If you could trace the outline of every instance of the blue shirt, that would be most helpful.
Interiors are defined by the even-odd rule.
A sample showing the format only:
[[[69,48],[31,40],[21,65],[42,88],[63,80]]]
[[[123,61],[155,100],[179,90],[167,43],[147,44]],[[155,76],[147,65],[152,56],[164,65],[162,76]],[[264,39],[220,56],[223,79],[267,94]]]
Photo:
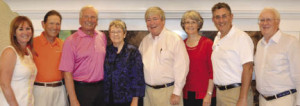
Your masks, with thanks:
[[[131,102],[133,97],[143,97],[145,92],[145,85],[142,60],[139,51],[135,46],[125,43],[122,49],[118,55],[117,52],[117,48],[110,44],[107,48],[104,66],[104,84],[105,100],[108,104],[109,100],[110,93],[113,93],[113,99],[114,103],[126,103]]]

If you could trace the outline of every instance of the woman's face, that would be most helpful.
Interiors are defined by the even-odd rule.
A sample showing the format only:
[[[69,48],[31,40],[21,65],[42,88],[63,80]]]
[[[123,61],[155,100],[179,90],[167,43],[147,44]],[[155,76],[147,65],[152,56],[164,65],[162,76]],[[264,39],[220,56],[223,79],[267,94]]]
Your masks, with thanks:
[[[32,29],[27,22],[22,23],[24,24],[20,24],[16,30],[16,35],[15,35],[19,44],[22,45],[27,45],[28,41],[29,42],[33,35],[32,33]]]
[[[184,29],[187,34],[190,35],[198,34],[198,30],[199,26],[197,21],[195,20],[190,19],[192,18],[187,18],[186,20],[185,18],[184,25]]]
[[[125,41],[124,40],[124,39],[126,36],[122,28],[114,26],[111,26],[109,34],[110,38],[111,39],[113,44],[119,44]]]

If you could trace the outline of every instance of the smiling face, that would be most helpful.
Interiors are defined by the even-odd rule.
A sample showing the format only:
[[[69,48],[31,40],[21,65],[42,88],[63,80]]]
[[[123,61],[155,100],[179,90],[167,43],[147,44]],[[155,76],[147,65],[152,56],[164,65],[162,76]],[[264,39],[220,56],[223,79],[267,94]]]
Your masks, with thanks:
[[[126,33],[124,33],[123,29],[121,27],[111,26],[109,33],[109,36],[112,41],[112,42],[114,45],[117,44],[122,44],[120,43],[124,42],[124,38],[126,37]]]
[[[32,29],[27,22],[22,23],[24,24],[20,24],[16,30],[16,36],[15,34],[18,43],[21,45],[26,46],[27,44],[30,40],[33,35],[32,30]]]
[[[233,15],[230,12],[230,11],[224,8],[222,8],[215,10],[213,13],[213,18],[212,18],[215,25],[218,30],[219,31],[220,31],[222,35],[226,35],[230,30],[232,26]]]
[[[270,10],[263,10],[260,15],[259,18],[259,24],[260,30],[262,34],[266,39],[267,37],[267,40],[273,36],[279,29],[280,20],[276,18],[276,17],[275,13]]]
[[[42,22],[42,25],[45,31],[45,36],[48,37],[52,37],[52,38],[57,36],[59,34],[61,27],[61,21],[59,16],[55,15],[50,15],[52,16],[49,16],[46,22]]]
[[[90,31],[94,31],[98,23],[98,18],[96,10],[95,10],[92,8],[87,8],[83,10],[82,10],[80,18],[80,24],[82,28],[83,31],[85,32]]]
[[[184,28],[185,32],[189,35],[197,35],[198,33],[199,25],[197,21],[195,20],[190,19],[192,18],[187,18],[184,22]]]
[[[146,18],[146,22],[148,30],[152,35],[153,36],[158,36],[160,34],[164,27],[165,23],[165,22],[161,17],[161,16],[157,14],[154,14],[150,15],[150,16]]]

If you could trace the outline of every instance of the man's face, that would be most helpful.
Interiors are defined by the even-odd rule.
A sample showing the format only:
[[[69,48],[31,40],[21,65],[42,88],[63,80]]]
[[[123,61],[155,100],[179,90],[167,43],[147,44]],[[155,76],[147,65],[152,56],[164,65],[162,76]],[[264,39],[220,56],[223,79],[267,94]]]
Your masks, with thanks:
[[[217,10],[213,12],[213,18],[212,18],[215,25],[219,32],[220,31],[222,33],[228,33],[232,26],[233,15],[226,9],[224,8],[220,8],[222,9],[217,9]]]
[[[274,13],[269,10],[265,10],[267,11],[262,11],[259,17],[259,24],[260,30],[263,35],[263,36],[270,37],[272,36],[278,31],[279,27],[280,20],[278,19],[276,19],[276,17]]]
[[[55,15],[50,15],[52,16],[49,16],[46,22],[42,22],[42,25],[45,31],[45,36],[52,37],[56,37],[59,33],[61,29],[61,20],[59,16]]]
[[[92,9],[88,8],[89,9],[85,9],[82,13],[81,17],[80,18],[80,24],[82,28],[83,31],[91,31],[95,30],[96,27],[98,23],[98,17],[96,11]]]
[[[151,14],[148,18],[147,16],[146,22],[148,30],[153,36],[158,36],[160,34],[164,27],[165,23],[165,21],[161,19],[160,15],[156,14],[152,15]]]

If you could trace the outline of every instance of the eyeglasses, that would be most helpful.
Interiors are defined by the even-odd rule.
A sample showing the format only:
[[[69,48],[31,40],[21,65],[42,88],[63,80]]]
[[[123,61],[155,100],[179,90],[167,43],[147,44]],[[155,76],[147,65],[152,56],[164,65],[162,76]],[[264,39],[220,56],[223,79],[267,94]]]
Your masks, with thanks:
[[[86,15],[82,16],[82,18],[87,19],[96,20],[98,18],[95,16],[89,16]]]
[[[187,25],[196,25],[197,23],[197,21],[185,21],[184,24]]]
[[[275,20],[279,20],[277,19],[268,18],[264,18],[262,19],[258,19],[258,23],[262,23],[266,22],[269,23]]]
[[[122,34],[124,32],[120,31],[110,31],[109,33],[113,35],[118,34]]]
[[[221,15],[223,16],[219,15],[214,16],[212,17],[218,20],[222,18],[223,19],[227,19],[229,15],[225,14]]]

